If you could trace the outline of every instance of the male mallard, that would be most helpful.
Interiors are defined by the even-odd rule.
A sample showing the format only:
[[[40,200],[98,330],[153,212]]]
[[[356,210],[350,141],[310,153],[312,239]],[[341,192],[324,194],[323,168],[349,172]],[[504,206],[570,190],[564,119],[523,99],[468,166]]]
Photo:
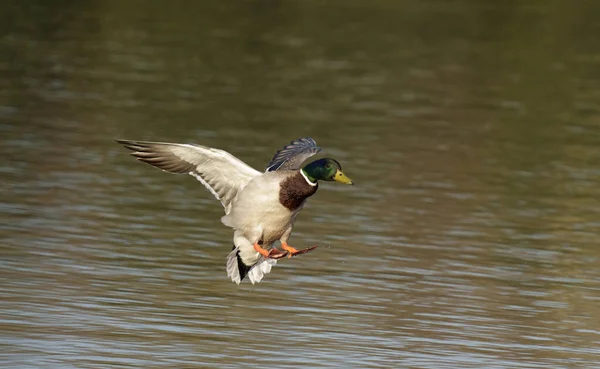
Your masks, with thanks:
[[[318,180],[335,181],[346,184],[354,183],[344,174],[338,161],[328,158],[319,159],[301,167],[302,163],[308,158],[318,153],[321,149],[312,138],[299,138],[277,152],[263,173],[257,171],[226,151],[199,145],[121,140],[116,141],[135,152],[131,154],[138,159],[170,173],[186,173],[195,177],[222,203],[226,215],[222,217],[222,223],[234,229],[233,250],[228,256],[226,266],[228,276],[238,285],[247,274],[252,283],[260,282],[279,258],[286,256],[290,257],[312,251],[317,245],[299,251],[287,243],[292,230],[296,217],[303,207],[307,199],[317,191]],[[271,245],[277,240],[281,241],[282,251]]]

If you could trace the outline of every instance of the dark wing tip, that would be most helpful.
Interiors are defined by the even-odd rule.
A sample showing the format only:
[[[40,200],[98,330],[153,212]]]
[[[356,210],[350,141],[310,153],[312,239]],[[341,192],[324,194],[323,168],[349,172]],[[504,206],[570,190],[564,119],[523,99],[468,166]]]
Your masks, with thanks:
[[[138,141],[117,139],[115,141],[133,152],[129,153],[138,160],[168,172],[182,174],[195,170],[195,165],[181,158],[174,153],[169,148],[172,144],[167,143],[143,141]]]
[[[116,142],[122,145],[126,148],[135,151],[139,151],[144,146],[140,145],[140,142],[138,141],[129,140],[119,139],[115,139]]]

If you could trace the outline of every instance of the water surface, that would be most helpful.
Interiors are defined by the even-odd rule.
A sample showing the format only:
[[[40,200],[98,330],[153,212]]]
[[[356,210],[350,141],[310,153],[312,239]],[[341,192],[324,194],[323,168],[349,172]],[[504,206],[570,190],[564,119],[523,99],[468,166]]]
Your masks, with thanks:
[[[2,175],[0,242],[0,364],[12,368],[593,368],[600,366],[600,169],[600,72],[600,4],[556,2],[407,1],[319,1],[168,2],[8,2],[4,2],[0,25],[0,150]],[[356,187],[324,183],[299,218],[290,243],[298,247],[320,244],[315,252],[279,263],[262,283],[236,285],[228,281],[223,265],[231,244],[231,231],[220,224],[221,206],[192,177],[168,175],[133,160],[114,138],[192,142],[223,148],[261,170],[278,148],[300,136],[313,136],[328,155],[338,159]]]

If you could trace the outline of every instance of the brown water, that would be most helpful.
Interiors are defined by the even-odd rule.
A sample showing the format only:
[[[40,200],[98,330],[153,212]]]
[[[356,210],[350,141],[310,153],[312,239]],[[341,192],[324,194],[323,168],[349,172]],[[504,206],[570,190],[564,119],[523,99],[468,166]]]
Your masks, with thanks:
[[[14,368],[600,368],[600,52],[600,3],[584,2],[419,1],[330,1],[150,2],[6,1],[0,6],[0,170],[2,181],[0,238],[0,367]],[[300,216],[290,243],[298,247],[320,244],[315,252],[279,263],[260,285],[235,285],[227,279],[223,264],[231,243],[231,232],[218,222],[223,208],[192,177],[168,175],[133,160],[114,138],[194,142],[226,149],[260,170],[279,147],[299,136],[313,136],[328,155],[339,159],[357,187],[324,183]]]

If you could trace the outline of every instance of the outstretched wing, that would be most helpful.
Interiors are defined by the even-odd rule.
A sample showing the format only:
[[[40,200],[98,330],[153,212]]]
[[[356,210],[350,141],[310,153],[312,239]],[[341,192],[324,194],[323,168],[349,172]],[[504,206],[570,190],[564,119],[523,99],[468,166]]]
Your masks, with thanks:
[[[309,137],[300,138],[287,145],[276,153],[271,161],[267,166],[266,171],[289,170],[295,170],[300,169],[301,165],[305,160],[322,150],[313,139]]]
[[[233,201],[241,190],[249,183],[251,179],[262,173],[252,168],[228,152],[221,150],[198,145],[140,141],[118,140],[116,141],[133,151],[132,155],[139,160],[152,165],[167,172],[182,174],[189,174],[197,178],[222,204],[227,215],[230,211]]]

